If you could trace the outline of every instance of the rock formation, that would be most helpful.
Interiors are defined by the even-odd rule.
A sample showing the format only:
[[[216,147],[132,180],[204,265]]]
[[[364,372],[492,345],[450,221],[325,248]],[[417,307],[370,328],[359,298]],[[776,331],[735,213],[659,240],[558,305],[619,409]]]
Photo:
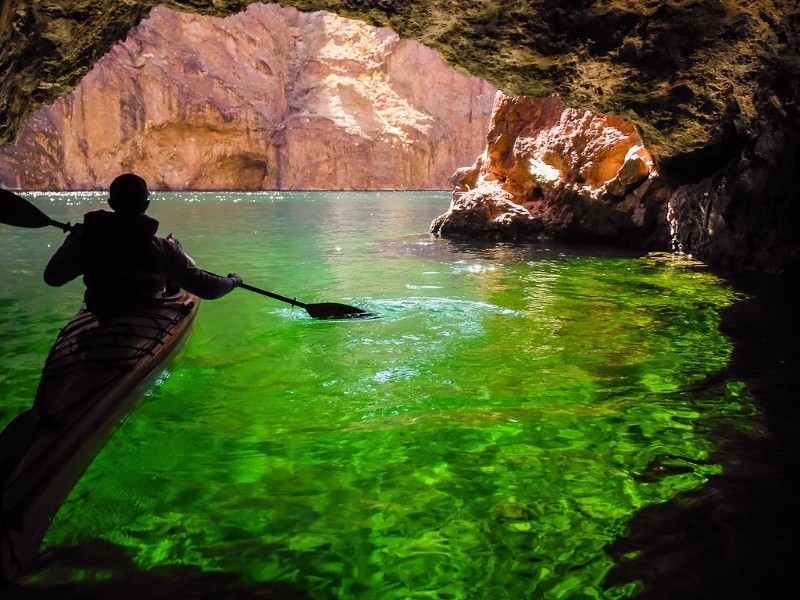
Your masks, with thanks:
[[[323,12],[309,14],[262,3],[226,19],[199,16],[158,8],[93,68],[74,92],[39,110],[27,124],[18,143],[0,149],[0,186],[24,189],[103,189],[120,170],[142,173],[157,189],[442,189],[448,187],[448,175],[480,151],[496,90],[480,79],[460,75],[445,67],[437,53],[414,41],[400,39],[395,33]]]
[[[493,0],[374,2],[351,0],[288,0],[282,3],[304,11],[325,10],[386,27],[441,51],[449,62],[472,74],[488,79],[508,94],[542,96],[558,92],[566,104],[618,115],[640,125],[650,148],[663,156],[703,147],[717,128],[735,118],[743,123],[757,116],[760,103],[755,97],[760,91],[781,105],[792,100],[788,84],[797,61],[798,17],[795,4],[784,0],[706,0],[651,2],[644,0],[539,0],[522,4]],[[0,88],[1,139],[18,130],[25,113],[66,93],[110,47],[159,3],[174,9],[224,16],[243,11],[251,0],[149,0],[111,5],[99,0],[50,1],[8,0],[0,13],[0,39],[5,50],[0,56],[0,72],[10,74]]]
[[[616,117],[600,115],[584,110],[567,108],[556,95],[541,99],[497,95],[487,140],[487,148],[472,167],[458,170],[453,178],[456,188],[450,210],[432,223],[431,231],[443,236],[458,235],[477,237],[531,239],[539,236],[569,239],[609,241],[638,245],[664,243],[666,235],[665,198],[651,155],[645,148],[634,125]]]
[[[399,2],[355,0],[285,0],[284,4],[303,10],[326,10],[382,26],[439,50],[448,62],[473,75],[482,77],[508,94],[541,96],[557,93],[566,105],[619,116],[637,125],[656,160],[663,182],[675,191],[670,210],[676,241],[684,250],[714,261],[777,270],[792,270],[800,264],[799,212],[800,128],[800,15],[796,3],[783,0],[667,0],[655,3],[644,0],[534,0],[530,2],[410,0]],[[5,0],[0,9],[0,140],[14,138],[32,110],[68,92],[102,55],[158,2],[109,3],[98,0]],[[249,0],[166,0],[166,7],[225,16],[243,10]]]

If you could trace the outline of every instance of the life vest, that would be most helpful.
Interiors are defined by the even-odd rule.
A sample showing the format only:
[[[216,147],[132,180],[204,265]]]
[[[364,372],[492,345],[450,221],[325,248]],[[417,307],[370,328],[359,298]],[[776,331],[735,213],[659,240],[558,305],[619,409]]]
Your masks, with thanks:
[[[109,301],[158,297],[164,287],[164,275],[160,272],[154,237],[158,227],[158,221],[144,215],[125,215],[101,210],[85,214],[81,237],[81,260],[83,267],[87,301]]]

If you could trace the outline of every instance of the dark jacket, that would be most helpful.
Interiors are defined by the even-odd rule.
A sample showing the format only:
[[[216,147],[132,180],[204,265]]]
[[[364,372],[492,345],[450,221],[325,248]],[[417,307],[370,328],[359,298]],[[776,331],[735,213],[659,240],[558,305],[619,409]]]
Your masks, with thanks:
[[[223,296],[236,287],[233,279],[210,274],[195,267],[193,262],[182,250],[177,241],[156,237],[158,221],[144,215],[131,216],[107,211],[96,211],[85,214],[83,225],[76,227],[50,260],[44,271],[44,280],[50,286],[61,286],[81,275],[86,286],[85,299],[87,306],[114,304],[162,297],[168,288],[179,287],[202,298],[213,299]]]

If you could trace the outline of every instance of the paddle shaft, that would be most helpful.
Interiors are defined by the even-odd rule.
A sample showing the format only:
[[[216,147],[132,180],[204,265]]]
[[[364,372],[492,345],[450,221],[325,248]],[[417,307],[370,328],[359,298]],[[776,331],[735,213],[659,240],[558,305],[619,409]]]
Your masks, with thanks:
[[[66,233],[72,231],[73,227],[70,223],[63,223],[50,219],[49,225],[54,226],[59,228]]]
[[[340,319],[363,318],[375,318],[375,315],[356,307],[338,303],[305,303],[242,282],[240,287],[253,292],[305,309],[308,314],[313,318],[318,319],[328,319],[333,318]]]
[[[309,305],[291,298],[254,286],[243,282],[239,287],[249,291],[253,292],[296,306],[303,308],[308,310]],[[222,276],[207,270],[206,272],[217,277],[222,277]]]
[[[47,225],[56,227],[60,228],[63,232],[67,233],[73,230],[73,225],[69,223],[62,223],[49,218],[48,217],[49,221]]]
[[[240,287],[253,292],[296,306],[307,309],[308,305],[305,303],[280,295],[246,283],[242,283]]]

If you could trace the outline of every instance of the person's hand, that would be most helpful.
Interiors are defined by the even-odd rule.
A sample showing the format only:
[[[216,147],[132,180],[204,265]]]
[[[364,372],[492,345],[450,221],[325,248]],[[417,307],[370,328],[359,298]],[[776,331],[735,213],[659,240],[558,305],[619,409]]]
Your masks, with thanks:
[[[174,237],[172,233],[169,233],[165,238],[165,239],[180,250],[182,251],[182,246],[180,242]]]
[[[228,279],[232,280],[234,284],[234,288],[239,287],[243,284],[243,279],[239,276],[235,274],[231,273],[227,275]]]
[[[71,237],[75,236],[81,232],[84,226],[83,222],[72,225],[68,223],[67,225],[69,226],[67,238],[71,238]]]

